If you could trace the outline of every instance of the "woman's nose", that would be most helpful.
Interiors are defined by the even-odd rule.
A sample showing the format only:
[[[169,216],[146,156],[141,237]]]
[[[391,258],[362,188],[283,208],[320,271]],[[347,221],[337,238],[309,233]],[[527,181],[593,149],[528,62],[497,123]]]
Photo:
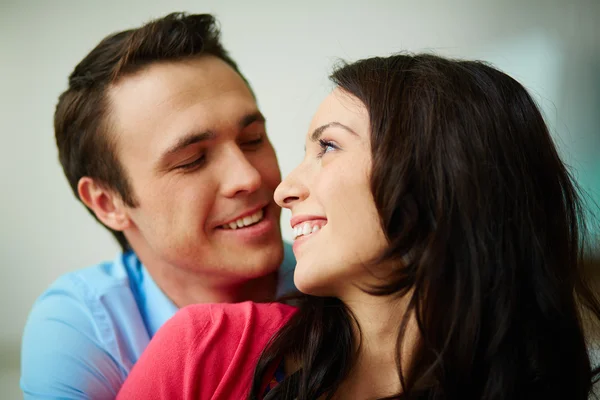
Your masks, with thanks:
[[[281,207],[290,209],[295,204],[306,199],[309,193],[306,185],[300,177],[303,176],[300,165],[289,174],[279,185],[275,191],[274,198],[277,204]]]

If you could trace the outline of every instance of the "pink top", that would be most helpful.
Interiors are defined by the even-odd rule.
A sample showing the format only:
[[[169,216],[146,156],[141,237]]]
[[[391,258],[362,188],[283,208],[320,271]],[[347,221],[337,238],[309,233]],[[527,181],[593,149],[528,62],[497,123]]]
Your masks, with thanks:
[[[261,304],[249,302],[234,304],[204,304],[194,305],[183,308],[158,331],[134,367],[117,396],[117,400],[132,399],[168,399],[221,400],[243,399],[247,397],[256,364],[261,353],[273,335],[288,321],[295,311],[293,307],[277,303]],[[266,377],[263,388],[269,383],[271,377]]]

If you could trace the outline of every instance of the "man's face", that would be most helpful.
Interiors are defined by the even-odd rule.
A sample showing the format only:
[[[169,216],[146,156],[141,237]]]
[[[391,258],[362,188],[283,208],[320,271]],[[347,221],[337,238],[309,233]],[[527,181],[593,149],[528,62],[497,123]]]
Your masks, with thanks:
[[[109,121],[114,129],[118,157],[130,181],[137,207],[126,209],[131,225],[124,233],[144,264],[159,263],[164,266],[193,271],[227,284],[267,275],[277,269],[283,257],[283,248],[279,224],[280,210],[273,201],[273,192],[281,180],[277,159],[266,133],[265,122],[249,89],[240,76],[222,60],[210,55],[183,61],[158,63],[120,81],[109,92],[110,112]]]

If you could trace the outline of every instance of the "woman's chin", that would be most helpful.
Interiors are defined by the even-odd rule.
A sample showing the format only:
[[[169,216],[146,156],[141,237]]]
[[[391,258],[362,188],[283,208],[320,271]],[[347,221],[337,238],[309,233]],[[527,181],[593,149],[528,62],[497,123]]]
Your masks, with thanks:
[[[302,293],[307,295],[323,297],[329,297],[334,296],[335,291],[331,285],[332,280],[325,277],[319,276],[304,276],[298,273],[297,269],[294,278],[294,283],[297,289]]]

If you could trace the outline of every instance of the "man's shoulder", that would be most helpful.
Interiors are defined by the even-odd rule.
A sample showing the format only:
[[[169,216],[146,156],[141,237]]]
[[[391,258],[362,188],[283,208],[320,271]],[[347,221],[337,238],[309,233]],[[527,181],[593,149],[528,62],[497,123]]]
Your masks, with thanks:
[[[64,274],[55,280],[35,301],[28,318],[26,329],[41,324],[47,324],[47,321],[60,321],[77,329],[99,330],[97,325],[104,322],[109,323],[112,315],[119,315],[128,309],[130,313],[136,310],[136,300],[131,288],[129,272],[124,259],[127,255],[120,254],[114,261],[101,263]]]
[[[132,261],[126,257],[133,257],[127,254],[119,254],[113,261],[104,262],[64,274],[55,280],[36,300],[29,315],[27,326],[49,320],[60,321],[72,325],[76,328],[88,326],[88,329],[97,329],[97,324],[108,323],[116,317],[138,320],[129,314],[137,312],[137,301],[132,289],[131,281],[135,280],[129,267]]]
[[[54,281],[35,302],[29,314],[22,337],[21,361],[21,387],[27,398],[33,393],[42,393],[50,398],[66,397],[69,392],[85,393],[95,398],[109,398],[114,396],[133,365],[149,342],[149,337],[134,294],[130,282],[136,279],[128,263],[121,255],[113,261],[101,263],[65,274]]]
[[[51,398],[68,397],[67,393],[79,392],[90,394],[98,398],[113,397],[129,371],[149,341],[130,286],[128,269],[119,255],[113,262],[101,263],[62,275],[51,284],[36,301],[31,310],[22,336],[21,363],[21,387],[26,396],[41,392]]]
[[[70,272],[66,273],[55,280],[40,296],[40,300],[48,296],[56,293],[67,294],[77,297],[95,297],[100,296],[116,288],[129,288],[129,275],[124,263],[123,259],[126,255],[121,254],[112,261],[106,261]]]

